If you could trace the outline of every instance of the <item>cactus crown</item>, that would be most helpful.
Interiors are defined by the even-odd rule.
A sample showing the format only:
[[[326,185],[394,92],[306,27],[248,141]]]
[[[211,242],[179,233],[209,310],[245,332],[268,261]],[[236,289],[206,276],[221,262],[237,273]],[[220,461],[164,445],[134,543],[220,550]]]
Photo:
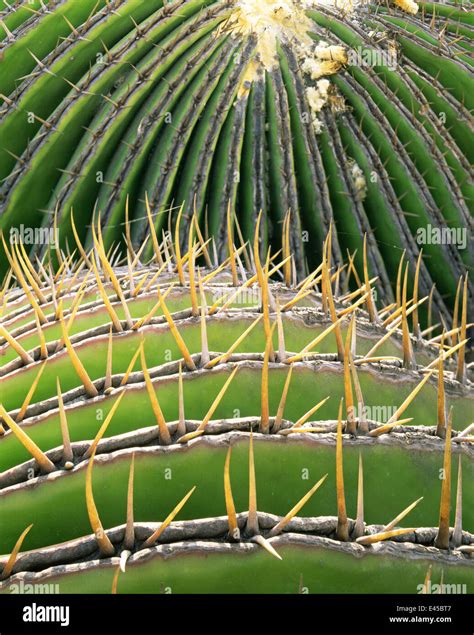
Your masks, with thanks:
[[[220,259],[226,251],[226,211],[230,203],[244,240],[252,240],[258,212],[264,210],[261,232],[262,251],[280,248],[281,225],[289,208],[293,212],[288,236],[300,281],[321,261],[323,240],[333,223],[332,257],[340,263],[349,255],[361,270],[363,257],[363,236],[367,233],[369,274],[377,277],[377,292],[394,302],[401,253],[409,261],[408,288],[418,285],[424,295],[430,294],[434,313],[447,323],[456,308],[458,280],[473,263],[472,246],[467,244],[472,189],[469,179],[472,150],[469,146],[470,107],[468,41],[470,19],[462,6],[397,1],[386,3],[299,0],[233,1],[187,0],[164,4],[157,0],[141,5],[135,0],[64,2],[24,8],[5,6],[0,30],[2,58],[0,128],[0,227],[5,235],[22,227],[58,231],[61,249],[75,249],[75,231],[88,248],[94,243],[91,230],[94,211],[100,211],[106,248],[123,241],[124,221],[131,220],[129,239],[137,251],[145,241],[150,214],[159,240],[166,229],[166,210],[184,205],[187,213],[195,209],[202,233],[214,236]],[[45,239],[32,248],[34,256],[47,248]],[[420,319],[427,325],[425,307],[420,307]],[[182,226],[183,245],[187,245],[187,226]],[[150,258],[153,248],[148,241],[144,254]]]

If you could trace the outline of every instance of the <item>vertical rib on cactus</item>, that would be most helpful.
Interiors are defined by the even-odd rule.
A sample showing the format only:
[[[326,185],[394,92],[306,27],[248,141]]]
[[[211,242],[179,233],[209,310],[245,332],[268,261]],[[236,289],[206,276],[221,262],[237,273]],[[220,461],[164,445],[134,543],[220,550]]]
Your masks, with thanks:
[[[133,562],[120,582],[123,593],[135,586],[142,562],[150,573],[163,570],[169,553],[183,561],[205,553],[220,566],[237,556],[251,591],[262,573],[259,546],[279,560],[276,545],[283,544],[290,566],[305,542],[305,584],[331,579],[333,562],[346,562],[348,579],[355,573],[349,552],[356,550],[370,570],[382,563],[388,591],[406,590],[417,565],[404,555],[414,551],[430,565],[424,586],[441,567],[461,581],[474,544],[462,527],[471,517],[467,490],[462,517],[462,474],[459,462],[454,529],[450,546],[451,441],[460,455],[471,452],[472,428],[465,421],[473,391],[466,310],[474,289],[465,272],[472,267],[472,250],[448,240],[431,240],[427,230],[469,229],[468,39],[462,11],[425,5],[417,18],[415,2],[396,0],[391,9],[363,3],[337,10],[292,0],[288,3],[183,1],[168,5],[127,0],[93,7],[95,0],[37,3],[30,21],[20,11],[3,12],[0,147],[5,150],[0,167],[1,228],[4,256],[0,263],[2,380],[0,497],[9,520],[0,527],[5,552],[16,542],[12,556],[2,558],[0,592],[19,579],[66,577],[66,584],[117,591],[120,572]],[[275,518],[298,479],[288,471],[275,487],[271,468],[313,454],[336,458],[337,540],[327,549],[327,521],[299,515],[318,487],[322,508],[330,507],[332,493],[318,481],[285,516]],[[150,500],[146,498],[151,457],[159,463],[184,464],[189,475],[207,459],[199,479],[209,494],[195,497],[189,520],[173,522],[193,491],[173,477],[176,507],[156,512],[165,522],[147,525]],[[398,526],[410,511],[431,516],[437,501],[425,478],[429,470],[410,470],[411,457],[428,466],[442,450],[445,438],[438,535],[433,528],[418,532]],[[373,32],[388,32],[379,45],[391,53],[400,48],[396,70],[348,65],[348,50],[373,46]],[[105,533],[91,489],[95,459],[102,487],[121,488],[128,477],[126,509],[101,497],[101,513],[113,529]],[[249,463],[232,462],[232,488],[249,481],[249,513],[236,513],[230,478],[231,455],[249,435]],[[364,466],[373,475],[381,467],[395,489],[382,510],[384,483],[364,501]],[[347,517],[345,484],[360,447],[355,524]],[[363,407],[398,402],[402,402],[388,421],[367,420]],[[78,523],[58,522],[55,514],[38,513],[55,491],[65,519],[78,513]],[[95,537],[74,501],[75,483],[85,476],[87,512]],[[285,591],[286,568],[273,564],[267,590]],[[262,459],[259,501],[275,501],[276,509],[257,509],[255,446]],[[410,500],[417,486],[425,493],[380,530],[381,523],[395,515],[393,500]],[[40,241],[12,240],[20,226],[46,232]],[[33,551],[15,559],[31,517],[36,529],[27,538]],[[89,70],[95,42],[102,42],[107,62]],[[211,473],[222,456],[226,518],[218,504],[222,474]],[[105,420],[95,425],[90,413],[103,407]],[[373,576],[364,576],[359,589],[373,588]],[[169,343],[180,352],[170,360],[164,354]],[[243,298],[246,289],[259,296],[258,304]],[[31,54],[25,49],[31,39],[42,44]],[[35,123],[25,128],[24,113],[31,111]],[[446,113],[446,127],[437,125],[439,112]],[[147,591],[148,574],[135,587]],[[406,576],[393,576],[402,561]],[[412,15],[401,20],[398,5]],[[244,400],[243,416],[232,416]],[[280,400],[271,429],[274,400]],[[53,534],[62,546],[46,544]],[[439,551],[454,546],[454,556]]]

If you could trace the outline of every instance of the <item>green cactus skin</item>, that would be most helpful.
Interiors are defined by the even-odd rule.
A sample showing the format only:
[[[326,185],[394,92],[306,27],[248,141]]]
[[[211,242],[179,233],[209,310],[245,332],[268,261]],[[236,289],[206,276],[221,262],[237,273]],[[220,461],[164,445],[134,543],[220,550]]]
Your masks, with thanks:
[[[264,577],[270,565],[261,562],[260,548],[295,565],[314,593],[322,590],[306,567],[301,567],[302,550],[330,563],[321,585],[331,589],[340,566],[350,569],[357,553],[372,570],[374,557],[397,572],[401,558],[409,558],[404,584],[389,576],[382,587],[388,592],[407,591],[422,567],[443,568],[451,583],[464,584],[474,538],[465,528],[472,526],[472,492],[461,485],[474,477],[469,419],[474,396],[470,370],[464,362],[464,340],[441,351],[438,338],[418,341],[408,330],[406,284],[400,301],[371,315],[370,293],[333,290],[328,264],[329,239],[325,240],[324,263],[300,285],[273,281],[258,257],[258,239],[252,255],[245,245],[240,252],[254,262],[255,272],[233,269],[240,253],[232,246],[224,265],[195,269],[196,242],[186,253],[180,251],[178,224],[175,244],[166,237],[155,257],[168,252],[167,263],[142,265],[128,252],[129,267],[112,266],[105,253],[99,226],[94,234],[95,249],[69,265],[63,278],[3,287],[5,364],[0,368],[5,393],[0,440],[0,514],[0,551],[14,554],[1,559],[0,593],[19,583],[59,584],[61,588],[105,592],[160,592],[162,585],[191,590],[175,573],[180,566],[195,570],[198,557],[211,558],[213,572],[204,586],[215,593],[219,570],[230,561],[244,571],[251,565]],[[4,244],[18,280],[32,275],[27,256]],[[450,498],[457,498],[448,552],[443,542],[443,515]],[[288,592],[288,582],[276,574],[265,592]],[[437,484],[441,467],[450,474],[451,486],[439,496]],[[409,512],[412,528],[397,528]],[[156,518],[168,518],[164,525],[146,525]],[[156,587],[150,586],[153,575],[165,578]],[[143,584],[137,587],[136,576],[143,566]],[[460,333],[466,328],[466,312],[462,310]],[[145,543],[156,531],[162,532],[151,545]],[[375,533],[376,548],[364,543]],[[288,521],[282,518],[300,498]],[[359,588],[373,592],[373,581]],[[240,591],[238,581],[227,590]]]
[[[132,243],[138,248],[145,237],[146,191],[159,238],[166,228],[164,210],[184,202],[215,237],[220,257],[225,251],[225,212],[229,202],[235,210],[245,241],[253,236],[257,210],[265,210],[261,239],[276,249],[280,243],[280,224],[289,208],[294,212],[290,240],[300,278],[320,260],[322,239],[334,222],[333,257],[340,261],[349,251],[362,266],[362,235],[368,234],[370,272],[378,277],[376,288],[389,301],[393,298],[399,260],[403,249],[410,264],[409,288],[421,246],[423,251],[419,274],[420,293],[432,295],[433,309],[446,320],[454,305],[458,278],[474,264],[471,246],[420,238],[420,231],[464,231],[467,237],[472,219],[473,188],[469,178],[472,153],[469,135],[471,101],[469,52],[472,17],[457,6],[421,3],[415,16],[394,5],[360,4],[349,13],[316,3],[304,13],[300,0],[293,1],[304,25],[296,34],[306,48],[288,42],[295,28],[286,14],[277,21],[276,57],[269,63],[257,62],[262,52],[251,32],[235,33],[240,3],[231,1],[191,0],[163,4],[160,0],[100,2],[66,0],[35,9],[27,20],[26,8],[5,9],[4,27],[0,28],[2,59],[0,127],[1,227],[5,233],[22,223],[31,227],[52,227],[52,212],[57,208],[61,247],[73,244],[71,209],[82,241],[92,245],[90,228],[94,205],[101,211],[106,247],[121,239],[125,205],[129,196]],[[307,92],[318,85],[308,69],[318,58],[313,48],[322,42],[345,49],[337,73],[327,70],[329,93],[315,126]],[[366,52],[372,53],[373,63],[360,64],[350,61]],[[438,46],[438,32],[443,32],[444,47]],[[151,257],[150,242],[144,252]]]
[[[418,238],[420,230],[469,230],[472,208],[469,78],[472,17],[457,6],[395,0],[390,6],[359,2],[349,10],[290,0],[292,12],[269,12],[273,2],[192,0],[171,2],[49,0],[25,6],[0,2],[0,228],[2,232],[0,318],[0,594],[26,584],[58,585],[61,593],[420,593],[429,582],[470,586],[474,545],[473,377],[469,354],[472,247]],[[12,240],[20,224],[49,240]],[[269,26],[264,34],[248,26],[246,12]],[[352,61],[367,48],[376,59],[372,65]]]

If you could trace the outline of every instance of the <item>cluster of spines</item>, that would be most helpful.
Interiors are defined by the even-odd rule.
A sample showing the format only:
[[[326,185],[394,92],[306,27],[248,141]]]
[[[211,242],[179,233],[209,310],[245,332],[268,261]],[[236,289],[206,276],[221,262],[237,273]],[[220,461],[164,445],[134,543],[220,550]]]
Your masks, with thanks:
[[[85,496],[88,516],[101,558],[108,558],[120,554],[120,564],[114,577],[113,588],[116,592],[119,571],[125,572],[126,563],[131,554],[135,551],[153,547],[184,506],[195,490],[195,486],[184,496],[159,526],[139,545],[136,540],[134,525],[134,479],[135,453],[131,458],[127,492],[126,521],[122,544],[115,547],[103,527],[94,499],[92,484],[92,471],[97,447],[94,441],[84,456],[88,458],[86,474]],[[249,541],[258,544],[276,558],[282,559],[271,543],[272,538],[279,535],[323,484],[328,475],[323,475],[297,503],[264,535],[259,527],[253,441],[253,434],[250,430],[249,445],[249,503],[245,527],[242,533],[238,523],[230,476],[232,445],[228,447],[224,467],[224,489],[228,528],[226,540],[233,542]],[[375,533],[366,534],[364,518],[364,483],[362,458],[359,454],[357,509],[356,522],[350,523],[347,517],[343,461],[343,429],[341,400],[338,417],[336,444],[336,466],[337,522],[334,539],[343,542],[355,541],[359,545],[367,546],[415,531],[416,527],[400,528],[399,524],[424,498],[419,498],[405,508],[392,520]],[[450,527],[451,491],[451,415],[448,420],[443,466],[445,477],[442,482],[438,531],[433,546],[442,550],[453,548],[468,555],[473,552],[474,544],[462,545],[462,467],[459,459],[455,521],[452,532]],[[10,576],[24,541],[33,525],[29,525],[21,534],[3,568],[1,579],[5,580]]]
[[[196,259],[201,255],[210,261],[207,245],[199,231],[197,243],[190,230],[187,253],[182,253],[180,242],[180,222],[183,209],[179,211],[173,241],[164,240],[161,247],[155,232],[151,234],[157,271],[152,275],[149,270],[135,286],[134,276],[141,259],[129,241],[129,227],[127,222],[125,235],[127,244],[127,274],[119,280],[103,244],[100,221],[93,232],[94,248],[87,254],[76,233],[79,262],[72,264],[74,253],[68,257],[57,247],[59,269],[55,275],[50,264],[38,261],[44,280],[36,271],[23,246],[14,243],[10,249],[3,238],[3,246],[11,267],[1,292],[2,310],[6,310],[13,275],[32,308],[41,344],[37,359],[44,360],[17,417],[17,423],[22,420],[51,352],[55,353],[65,348],[88,397],[98,396],[98,389],[87,373],[72,345],[69,332],[84,295],[89,277],[93,277],[111,321],[104,392],[111,392],[113,332],[121,332],[125,329],[136,331],[146,325],[160,308],[174,337],[188,371],[196,371],[196,365],[166,304],[166,297],[176,285],[190,289],[191,316],[200,317],[202,350],[199,362],[202,368],[212,368],[227,361],[252,329],[262,320],[266,342],[262,375],[262,404],[268,403],[268,364],[274,361],[290,364],[313,357],[312,352],[323,339],[333,332],[336,340],[338,360],[344,364],[344,380],[349,429],[354,433],[352,382],[359,402],[362,398],[357,375],[357,365],[394,360],[394,358],[375,356],[377,349],[401,327],[403,348],[402,366],[409,369],[417,369],[412,339],[420,343],[422,336],[418,320],[418,307],[426,298],[419,299],[417,285],[420,257],[415,274],[415,287],[412,299],[407,300],[407,265],[404,272],[402,285],[403,255],[400,263],[397,284],[397,302],[378,311],[372,295],[373,279],[369,279],[365,240],[363,282],[359,277],[351,259],[348,268],[359,284],[359,288],[340,297],[349,306],[336,310],[333,286],[339,287],[339,274],[346,266],[339,266],[333,274],[331,260],[331,231],[323,245],[323,263],[297,286],[292,275],[288,235],[290,219],[289,213],[283,226],[281,262],[270,269],[271,256],[269,250],[263,267],[260,257],[259,240],[260,215],[257,221],[253,251],[249,252],[244,242],[238,250],[234,245],[232,215],[228,208],[228,257],[209,273],[202,275],[200,267],[195,271]],[[465,348],[467,341],[467,315],[468,291],[466,274],[463,285],[459,282],[452,328],[432,338],[429,343],[439,347],[439,357],[423,368],[424,378],[385,426],[371,434],[381,434],[400,424],[399,417],[433,373],[438,372],[438,433],[441,437],[446,423],[444,385],[444,362],[457,352],[455,378],[462,383],[466,382]],[[206,317],[226,309],[244,289],[255,284],[259,288],[261,300],[260,315],[237,339],[227,352],[210,359],[207,338]],[[330,317],[332,323],[297,354],[290,355],[286,352],[282,314],[296,306],[300,301],[319,290],[323,312]],[[370,321],[388,329],[364,357],[355,359],[355,317],[357,309],[364,305]],[[232,280],[232,293],[207,308],[203,289],[217,274],[230,269]],[[156,283],[158,296],[156,305],[142,318],[132,320],[127,303]],[[62,337],[50,351],[41,328],[50,321],[41,308],[51,297],[55,308],[53,319],[60,321]],[[294,297],[282,306],[271,291],[270,277],[282,269],[285,284],[295,287]],[[4,326],[0,326],[4,341],[15,350],[25,367],[36,360]],[[83,277],[66,321],[61,297],[71,290],[81,272]],[[120,320],[104,287],[104,283],[110,283],[125,315],[125,324]],[[177,275],[178,279],[162,294],[158,283],[160,274],[165,271]],[[141,359],[145,380],[147,376],[145,353],[141,345],[121,383],[125,385],[138,355]],[[341,324],[352,313],[352,317],[345,344],[342,339]],[[244,252],[255,273],[247,274],[240,258]],[[272,336],[277,326],[278,350],[273,349]],[[457,325],[462,286],[461,324]],[[411,312],[414,337],[410,333],[408,317]],[[122,286],[125,279],[128,284],[128,299]],[[275,324],[271,325],[270,312],[276,315]],[[262,419],[268,419],[268,413],[262,413]],[[152,387],[148,377],[147,387]]]
[[[201,319],[202,354],[198,363],[206,369],[227,361],[240,343],[255,325],[263,319],[266,341],[262,367],[260,433],[279,433],[285,435],[314,430],[303,426],[329,397],[318,403],[290,427],[280,430],[294,362],[311,358],[312,350],[330,333],[335,332],[338,358],[344,367],[344,400],[340,403],[337,429],[336,460],[338,522],[336,535],[339,540],[349,540],[349,522],[346,514],[342,454],[342,429],[352,435],[360,433],[379,436],[408,421],[399,418],[432,375],[438,372],[438,415],[437,434],[445,439],[444,469],[450,476],[452,412],[447,417],[444,390],[444,361],[456,352],[464,350],[467,324],[467,287],[464,279],[460,327],[456,313],[453,328],[431,340],[439,345],[439,356],[426,367],[424,377],[385,425],[368,429],[367,422],[354,418],[354,388],[359,406],[363,400],[357,374],[357,365],[387,360],[373,355],[378,344],[364,357],[354,360],[356,312],[361,305],[365,306],[370,321],[392,325],[382,337],[383,342],[396,330],[394,325],[401,326],[404,357],[402,365],[408,368],[416,367],[408,324],[407,269],[397,282],[397,302],[385,309],[377,309],[372,296],[365,248],[363,277],[359,277],[352,261],[347,265],[359,283],[359,289],[344,296],[350,306],[337,310],[333,285],[338,285],[341,266],[333,273],[331,258],[331,232],[325,241],[322,264],[301,283],[295,285],[288,236],[290,218],[288,214],[283,227],[281,263],[272,269],[270,250],[262,266],[259,245],[259,216],[253,249],[249,252],[244,242],[238,250],[234,245],[232,215],[228,209],[228,258],[204,277],[201,270],[195,271],[196,257],[204,254],[208,244],[199,233],[197,244],[190,231],[187,252],[182,251],[180,240],[180,209],[173,241],[167,239],[160,245],[155,233],[151,232],[154,249],[153,260],[157,269],[151,280],[156,281],[163,270],[177,276],[177,286],[193,286],[191,314]],[[5,310],[13,276],[33,309],[38,330],[48,321],[40,307],[51,297],[56,304],[54,319],[60,320],[62,337],[53,350],[65,348],[88,396],[93,397],[99,393],[73,349],[68,332],[85,291],[85,281],[93,274],[111,320],[108,343],[107,370],[103,388],[105,395],[112,392],[112,357],[113,331],[142,328],[161,306],[170,330],[182,354],[179,376],[179,418],[176,441],[184,443],[205,433],[206,427],[238,370],[236,365],[195,432],[186,433],[182,375],[182,366],[191,372],[197,369],[195,360],[187,348],[165,300],[172,287],[163,294],[158,286],[158,303],[146,317],[133,322],[128,311],[124,326],[120,321],[104,288],[104,281],[110,282],[121,306],[127,307],[126,294],[105,250],[99,221],[94,234],[94,248],[87,253],[77,238],[78,263],[58,249],[59,267],[54,275],[51,263],[38,262],[45,278],[38,274],[22,245],[4,246],[11,268],[2,292],[2,303]],[[205,302],[203,290],[205,284],[221,271],[228,271],[232,278],[233,297],[244,285],[257,284],[260,290],[262,313],[225,353],[210,358],[206,332],[206,315],[223,309],[219,302],[208,309]],[[332,323],[297,355],[288,355],[285,348],[282,314],[317,289],[323,308]],[[46,343],[43,337],[39,355],[44,360],[15,421],[2,406],[1,414],[4,422],[36,460],[42,472],[46,474],[58,469],[20,426],[48,358]],[[111,545],[102,528],[93,499],[91,481],[95,452],[126,392],[122,391],[82,459],[88,460],[86,496],[89,518],[103,555],[110,555]],[[160,444],[170,444],[172,440],[148,371],[143,341],[139,346],[121,382],[124,388],[137,359],[140,358],[144,380],[158,428]],[[419,501],[412,504],[375,536],[363,536],[363,476],[360,462],[358,512],[352,538],[362,544],[369,544],[411,531],[394,528]],[[268,377],[270,360],[287,363],[289,368],[277,413],[271,429],[268,405]],[[275,555],[270,542],[258,532],[252,440],[251,440],[249,515],[247,530],[252,539]],[[443,480],[437,548],[447,549],[449,545],[450,478]],[[74,463],[59,377],[57,389],[63,447],[63,461],[65,469],[72,469]],[[283,306],[271,294],[270,275],[281,267],[286,285],[297,287],[293,299]],[[68,277],[76,280],[80,271],[84,279],[66,324],[60,292]],[[230,448],[224,478],[230,537],[237,538],[235,512],[229,478]],[[128,224],[125,233],[127,245],[128,283],[130,299],[139,293],[133,283],[135,270],[141,261],[128,240]],[[26,367],[35,360],[2,326],[5,340],[13,347]],[[282,529],[323,482],[323,478],[270,533],[270,538]],[[459,468],[456,520],[453,539],[459,547],[461,514],[461,473]],[[4,570],[9,574],[29,528],[20,537]],[[133,522],[133,487],[129,486],[127,547]],[[459,354],[455,372],[459,380],[466,381],[464,356]],[[192,490],[176,508],[161,527],[160,534],[185,503]],[[345,343],[340,329],[342,320],[351,314]],[[239,256],[245,252],[254,272],[245,271]],[[413,314],[420,303],[416,289],[411,308]],[[274,351],[272,335],[278,328],[278,349]],[[421,334],[415,317],[414,328],[419,340]],[[343,425],[343,401],[346,408],[346,421]],[[129,481],[133,485],[133,461]],[[277,318],[272,325],[273,306]],[[457,297],[460,304],[461,281]],[[224,309],[233,300],[226,299]]]

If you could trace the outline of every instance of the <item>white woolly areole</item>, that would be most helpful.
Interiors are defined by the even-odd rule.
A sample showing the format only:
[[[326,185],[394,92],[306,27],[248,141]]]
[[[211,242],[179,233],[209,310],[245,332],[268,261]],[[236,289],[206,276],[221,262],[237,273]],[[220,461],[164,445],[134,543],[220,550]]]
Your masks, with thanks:
[[[236,0],[231,14],[226,22],[219,27],[217,33],[230,33],[236,36],[255,36],[257,41],[256,49],[244,73],[238,95],[239,99],[246,97],[252,84],[263,70],[270,71],[277,65],[278,42],[290,44],[298,60],[301,69],[311,80],[315,81],[338,72],[347,62],[347,51],[343,46],[319,41],[317,44],[309,34],[314,27],[312,20],[306,15],[306,11],[321,6],[331,7],[347,15],[359,5],[365,4],[368,0]],[[308,92],[313,114],[320,111],[322,103],[327,101],[327,90],[324,95],[317,86]],[[392,0],[399,6],[412,13],[419,7],[411,0]],[[315,130],[321,129],[314,118]]]
[[[358,200],[360,201],[364,200],[367,194],[367,183],[363,172],[359,165],[353,160],[350,165],[350,170],[349,172],[356,191],[356,195]]]

